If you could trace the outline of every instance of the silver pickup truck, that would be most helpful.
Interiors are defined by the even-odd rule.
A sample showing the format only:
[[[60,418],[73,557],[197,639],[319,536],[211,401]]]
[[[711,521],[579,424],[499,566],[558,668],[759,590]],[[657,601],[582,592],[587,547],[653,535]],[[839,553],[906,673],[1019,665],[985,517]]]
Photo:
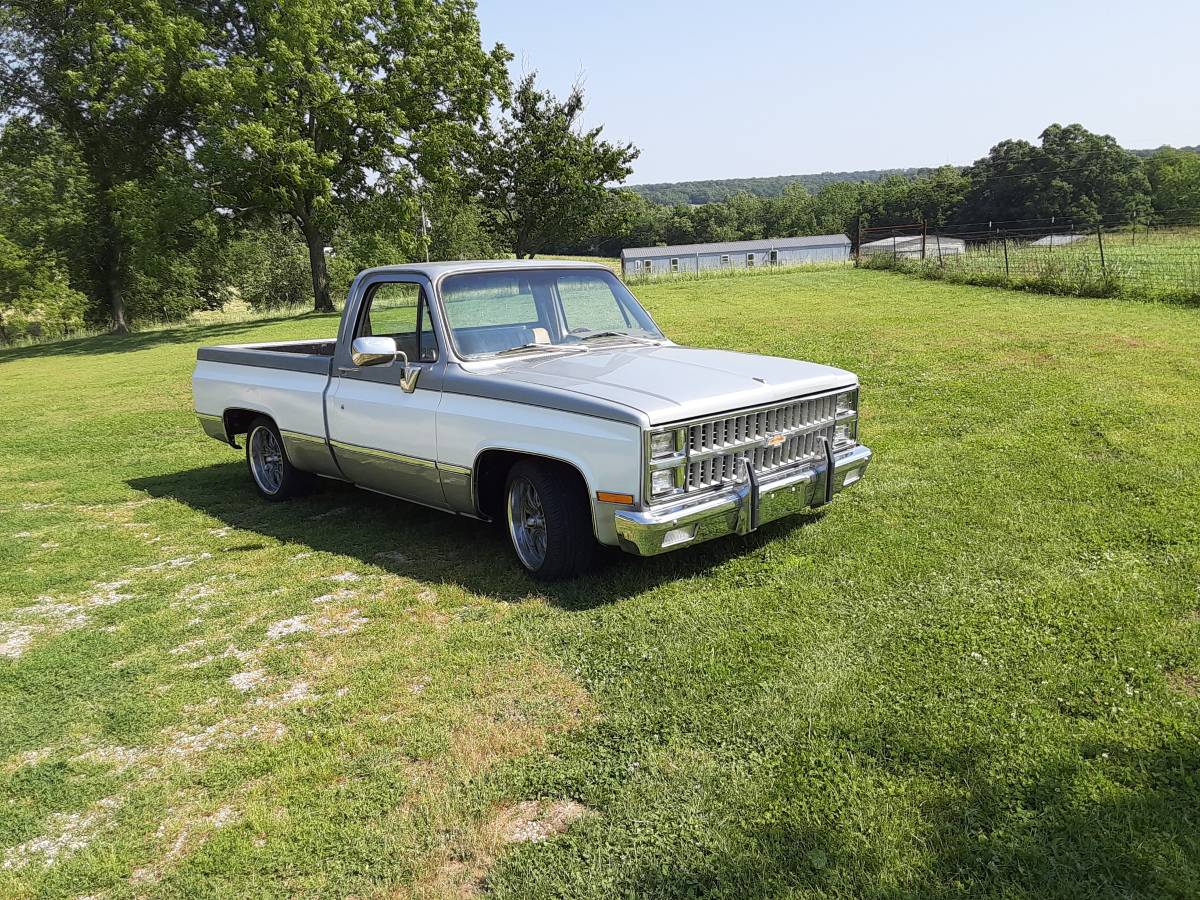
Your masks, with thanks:
[[[244,434],[249,473],[260,496],[275,501],[295,495],[319,475],[457,514],[504,522],[519,562],[532,574],[546,579],[572,576],[588,567],[598,543],[647,557],[727,534],[745,534],[774,519],[823,503],[864,476],[872,453],[858,442],[858,379],[850,372],[809,362],[676,345],[665,336],[623,283],[607,267],[588,263],[484,261],[402,265],[362,271],[350,288],[337,339],[200,348],[193,378],[195,409],[206,433],[233,446]]]

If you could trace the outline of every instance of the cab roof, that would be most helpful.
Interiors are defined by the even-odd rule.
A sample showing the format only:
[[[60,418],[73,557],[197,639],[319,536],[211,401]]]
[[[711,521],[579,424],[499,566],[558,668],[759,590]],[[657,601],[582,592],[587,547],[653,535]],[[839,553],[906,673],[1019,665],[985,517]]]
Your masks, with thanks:
[[[394,265],[375,267],[365,270],[360,275],[380,273],[414,273],[423,275],[433,281],[449,274],[495,270],[569,268],[576,269],[595,269],[612,271],[611,267],[601,263],[570,260],[540,259],[536,260],[491,259],[489,260],[475,260],[428,262],[416,262]]]

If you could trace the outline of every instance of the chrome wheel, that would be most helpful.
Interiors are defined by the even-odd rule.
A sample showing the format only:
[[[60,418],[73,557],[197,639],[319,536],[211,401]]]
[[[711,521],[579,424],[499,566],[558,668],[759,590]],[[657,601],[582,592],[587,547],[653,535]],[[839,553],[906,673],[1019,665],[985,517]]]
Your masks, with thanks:
[[[278,493],[283,483],[284,475],[284,461],[282,449],[278,438],[272,429],[261,425],[254,429],[249,439],[249,448],[250,468],[257,484],[264,493],[272,495]]]
[[[510,482],[508,501],[508,525],[513,544],[521,561],[526,568],[536,572],[545,563],[547,544],[546,519],[541,499],[534,485],[527,478],[519,477]]]

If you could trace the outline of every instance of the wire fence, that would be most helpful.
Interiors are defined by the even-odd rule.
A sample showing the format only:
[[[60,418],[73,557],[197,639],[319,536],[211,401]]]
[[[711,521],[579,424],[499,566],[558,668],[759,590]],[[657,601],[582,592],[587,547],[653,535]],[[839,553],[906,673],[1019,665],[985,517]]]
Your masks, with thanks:
[[[855,248],[855,263],[861,267],[897,269],[933,278],[1087,296],[1132,296],[1200,302],[1200,210],[1181,210],[1124,221],[1110,220],[1084,224],[1058,219],[970,223],[932,229],[922,222],[861,228]]]

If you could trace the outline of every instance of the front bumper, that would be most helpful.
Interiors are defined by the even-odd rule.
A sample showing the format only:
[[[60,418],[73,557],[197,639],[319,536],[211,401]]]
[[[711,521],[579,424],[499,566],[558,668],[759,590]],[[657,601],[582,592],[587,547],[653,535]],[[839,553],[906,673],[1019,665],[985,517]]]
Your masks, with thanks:
[[[642,556],[656,555],[729,534],[747,534],[763,524],[827,502],[837,492],[857,482],[864,474],[872,456],[869,448],[859,445],[832,455],[825,463],[796,470],[788,470],[759,478],[750,470],[745,480],[719,493],[660,508],[620,511],[615,514],[615,525],[622,550]]]

